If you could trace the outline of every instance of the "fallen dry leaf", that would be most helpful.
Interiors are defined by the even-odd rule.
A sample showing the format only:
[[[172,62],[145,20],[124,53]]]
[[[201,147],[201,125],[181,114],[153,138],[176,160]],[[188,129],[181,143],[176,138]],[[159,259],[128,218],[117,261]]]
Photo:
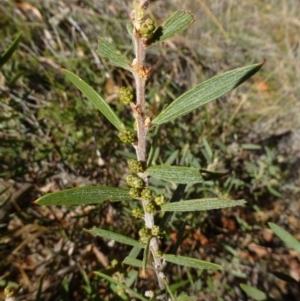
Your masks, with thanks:
[[[206,236],[205,236],[201,233],[199,232],[201,231],[195,231],[197,232],[193,233],[193,237],[195,241],[197,241],[200,245],[204,246],[208,244],[208,240]]]
[[[263,79],[259,78],[256,83],[257,89],[260,91],[264,92],[270,90],[270,87]]]
[[[109,261],[107,257],[95,246],[93,246],[92,250],[96,257],[98,261],[102,264],[104,268],[107,268],[109,265]]]
[[[267,247],[260,246],[254,243],[250,243],[248,246],[248,248],[250,251],[255,253],[259,258],[263,257],[267,255],[271,252],[271,249],[269,248],[265,248]]]
[[[262,230],[262,234],[263,238],[266,242],[268,242],[272,241],[274,234],[272,230],[267,228],[266,228]]]
[[[15,2],[17,6],[29,20],[37,20],[41,22],[43,21],[43,18],[40,12],[36,7],[31,4],[27,2],[18,0],[19,1],[15,1]]]
[[[298,260],[294,259],[293,258],[290,262],[290,276],[294,278],[295,280],[300,281],[300,266]]]
[[[222,221],[222,226],[223,228],[228,230],[231,231],[235,231],[237,228],[236,222],[234,218],[230,217],[222,216],[221,223]]]

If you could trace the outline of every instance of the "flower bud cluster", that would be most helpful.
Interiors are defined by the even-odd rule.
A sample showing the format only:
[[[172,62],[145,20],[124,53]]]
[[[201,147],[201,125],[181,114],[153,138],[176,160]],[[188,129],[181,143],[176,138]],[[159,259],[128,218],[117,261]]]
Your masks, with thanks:
[[[120,100],[126,105],[130,104],[132,101],[134,96],[133,95],[132,90],[131,92],[130,88],[126,87],[121,87],[119,91],[119,94],[118,95]]]
[[[116,289],[117,293],[117,295],[121,297],[125,295],[123,294],[127,294],[126,293],[124,289],[125,288],[120,287],[122,286],[117,285]]]
[[[140,208],[134,208],[132,211],[132,216],[136,218],[142,218],[144,215],[144,213],[142,209]]]
[[[148,240],[151,236],[150,229],[149,229],[145,227],[141,229],[140,229],[138,233],[139,233],[140,239],[141,242],[145,244],[147,244]]]
[[[143,188],[144,186],[144,181],[139,177],[135,175],[134,175],[131,174],[126,177],[126,181],[128,185],[129,186],[135,188]],[[136,192],[138,191],[136,190],[135,190]]]
[[[166,200],[164,195],[159,195],[154,198],[154,202],[155,202],[157,206],[163,206],[161,205],[165,204]]]
[[[130,197],[134,199],[139,198],[140,198],[141,194],[141,189],[137,188],[132,188],[134,187],[130,188],[129,193]]]
[[[144,171],[143,165],[141,161],[138,161],[134,159],[128,159],[127,161],[129,169],[133,172],[135,173],[139,173]]]
[[[154,236],[159,236],[159,235],[161,232],[160,227],[156,225],[154,225],[151,230],[151,235]]]
[[[155,23],[153,19],[148,18],[142,23],[140,28],[139,31],[142,36],[143,37],[147,39],[151,38],[152,37],[155,30]]]
[[[119,282],[123,282],[124,280],[124,274],[119,272],[117,272],[112,275],[112,278],[118,281]],[[118,285],[117,284],[116,291],[119,296],[123,296],[125,293],[125,292],[124,288]]]
[[[162,238],[163,234],[164,236],[164,231],[161,230],[159,226],[154,225],[152,228],[153,229],[146,228],[148,227],[143,227],[143,228],[139,230],[140,241],[143,243],[147,243],[149,238],[152,237]]]
[[[148,188],[146,188],[142,190],[141,193],[141,198],[145,200],[152,201],[154,198],[152,191]]]
[[[118,136],[123,143],[129,144],[135,142],[135,136],[131,131],[127,130],[124,130],[120,132],[119,131]]]
[[[156,204],[152,202],[149,202],[145,207],[145,212],[149,214],[153,214],[156,210]]]

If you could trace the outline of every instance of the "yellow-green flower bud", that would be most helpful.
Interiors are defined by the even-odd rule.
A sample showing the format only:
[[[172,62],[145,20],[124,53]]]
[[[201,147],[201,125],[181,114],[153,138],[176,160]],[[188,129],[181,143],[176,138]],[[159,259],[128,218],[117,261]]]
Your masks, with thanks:
[[[145,212],[149,214],[152,214],[156,211],[155,204],[151,202],[149,203],[145,206]]]
[[[133,98],[133,94],[131,90],[127,87],[121,87],[119,91],[119,94],[118,95],[120,100],[126,105],[130,104],[132,102]]]
[[[11,286],[7,286],[4,290],[4,296],[8,297],[12,297],[16,295],[16,288],[15,288]]]
[[[148,228],[143,228],[139,230],[140,241],[145,244],[147,244],[148,240],[150,236],[150,232]]]
[[[142,218],[144,215],[144,213],[142,209],[140,208],[134,208],[132,211],[132,216],[136,218]]]
[[[151,230],[151,234],[152,236],[156,236],[158,238],[162,238],[165,233],[165,231],[162,231],[159,226],[156,226],[155,224]]]
[[[154,202],[159,206],[163,206],[161,205],[165,204],[165,196],[163,195],[159,195],[155,197]]]
[[[118,260],[114,259],[111,261],[111,267],[116,267],[118,264]]]
[[[141,193],[141,197],[142,199],[152,201],[154,197],[152,191],[148,188],[144,188],[146,189],[143,189]]]
[[[154,300],[153,297],[154,299],[155,295],[154,291],[151,290],[145,291],[144,295],[146,295],[144,296],[150,298],[150,300]]]
[[[135,135],[131,132],[129,130],[125,130],[121,132],[119,132],[118,136],[122,142],[128,144],[133,143],[136,139],[135,140]]]
[[[143,37],[148,39],[151,38],[154,32],[155,28],[155,23],[153,19],[148,18],[142,23],[140,28],[139,31],[140,33]]]
[[[119,281],[119,282],[123,282],[125,277],[123,276],[125,276],[124,273],[122,273],[118,271],[116,272],[112,275],[112,278]]]
[[[122,287],[118,285],[117,288],[117,295],[121,297],[123,297],[126,293],[124,289],[123,287],[122,289]]]
[[[161,231],[160,232],[160,227],[156,225],[154,225],[151,230],[151,235],[154,236],[158,236],[159,235]]]
[[[130,197],[134,199],[137,198],[139,198],[141,195],[141,189],[137,188],[130,188],[129,193]]]
[[[129,186],[135,188],[143,188],[144,186],[144,181],[139,177],[135,175],[129,175],[126,177],[126,181],[128,185]]]
[[[141,161],[138,161],[134,159],[128,159],[127,161],[129,169],[133,172],[136,173],[143,172],[144,168],[143,169],[143,165]]]
[[[157,249],[154,253],[154,256],[158,258],[161,258],[163,255],[162,251],[158,250]]]

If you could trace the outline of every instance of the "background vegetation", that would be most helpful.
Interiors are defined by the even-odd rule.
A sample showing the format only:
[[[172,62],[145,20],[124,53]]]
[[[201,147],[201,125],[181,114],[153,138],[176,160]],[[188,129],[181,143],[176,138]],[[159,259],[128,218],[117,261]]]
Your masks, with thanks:
[[[237,67],[268,60],[259,74],[228,95],[179,121],[175,131],[172,126],[162,127],[160,137],[161,147],[156,156],[157,162],[184,163],[214,171],[227,171],[223,178],[200,186],[191,187],[186,191],[190,196],[227,194],[232,198],[245,198],[248,202],[247,207],[198,214],[177,216],[173,219],[164,248],[171,249],[179,228],[186,227],[186,236],[179,250],[183,254],[222,264],[224,272],[206,272],[175,269],[170,275],[178,290],[195,294],[198,300],[249,300],[240,288],[240,282],[255,286],[279,300],[299,300],[299,284],[289,284],[274,277],[272,271],[284,272],[300,281],[299,255],[285,247],[267,226],[267,222],[275,222],[291,232],[299,241],[300,219],[300,65],[299,22],[300,8],[296,0],[275,0],[271,3],[255,0],[247,2],[208,0],[176,1],[155,1],[150,8],[151,15],[160,24],[177,9],[191,10],[196,21],[185,34],[151,50],[147,60],[154,65],[148,91],[149,112],[153,117],[166,104],[190,87],[218,73]],[[95,279],[92,272],[108,267],[115,271],[130,271],[121,263],[131,248],[92,237],[81,230],[95,225],[136,236],[136,222],[129,216],[132,204],[122,203],[70,208],[38,207],[31,202],[43,194],[65,188],[89,184],[121,185],[126,167],[124,158],[134,155],[131,149],[120,148],[116,132],[61,74],[60,65],[75,72],[97,89],[128,123],[132,123],[130,115],[117,100],[118,86],[126,84],[131,85],[132,79],[129,74],[114,68],[98,58],[95,52],[98,37],[102,37],[113,40],[121,51],[131,57],[131,46],[126,24],[132,1],[74,1],[20,1],[0,0],[0,54],[6,49],[18,32],[24,31],[20,47],[0,72],[0,187],[1,195],[0,220],[0,284],[3,289],[9,282],[22,285],[21,300],[35,300],[41,277],[43,277],[41,300],[127,300],[124,296],[116,297],[106,284]],[[149,274],[137,286],[139,290],[152,287],[154,278]],[[158,189],[175,189],[171,186]]]

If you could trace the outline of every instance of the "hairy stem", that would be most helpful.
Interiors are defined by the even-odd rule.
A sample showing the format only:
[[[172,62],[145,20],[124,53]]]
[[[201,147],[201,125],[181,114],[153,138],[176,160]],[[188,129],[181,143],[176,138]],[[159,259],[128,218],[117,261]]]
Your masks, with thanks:
[[[148,70],[145,65],[146,46],[142,38],[137,29],[140,24],[140,20],[134,20],[134,27],[133,38],[134,42],[135,58],[132,65],[136,88],[136,105],[132,108],[136,122],[137,128],[137,135],[138,141],[135,147],[137,155],[137,159],[145,163],[147,162],[147,136],[148,128],[145,124],[145,119],[146,115],[145,108],[145,92]],[[152,237],[150,244],[150,248],[153,258],[153,264],[157,277],[159,286],[161,290],[165,290],[164,275],[162,272],[163,267],[163,263],[161,259],[156,256],[159,249],[158,241],[157,237]],[[152,229],[154,225],[154,213],[145,213],[145,207],[150,202],[146,200],[142,200],[142,203],[144,210],[145,225],[148,229]],[[146,188],[148,185],[148,178],[146,173],[139,173],[139,176],[144,180]],[[146,5],[142,7],[135,6],[135,11],[133,15],[139,15],[138,9],[144,9]],[[148,1],[142,1],[140,3],[145,3]]]

